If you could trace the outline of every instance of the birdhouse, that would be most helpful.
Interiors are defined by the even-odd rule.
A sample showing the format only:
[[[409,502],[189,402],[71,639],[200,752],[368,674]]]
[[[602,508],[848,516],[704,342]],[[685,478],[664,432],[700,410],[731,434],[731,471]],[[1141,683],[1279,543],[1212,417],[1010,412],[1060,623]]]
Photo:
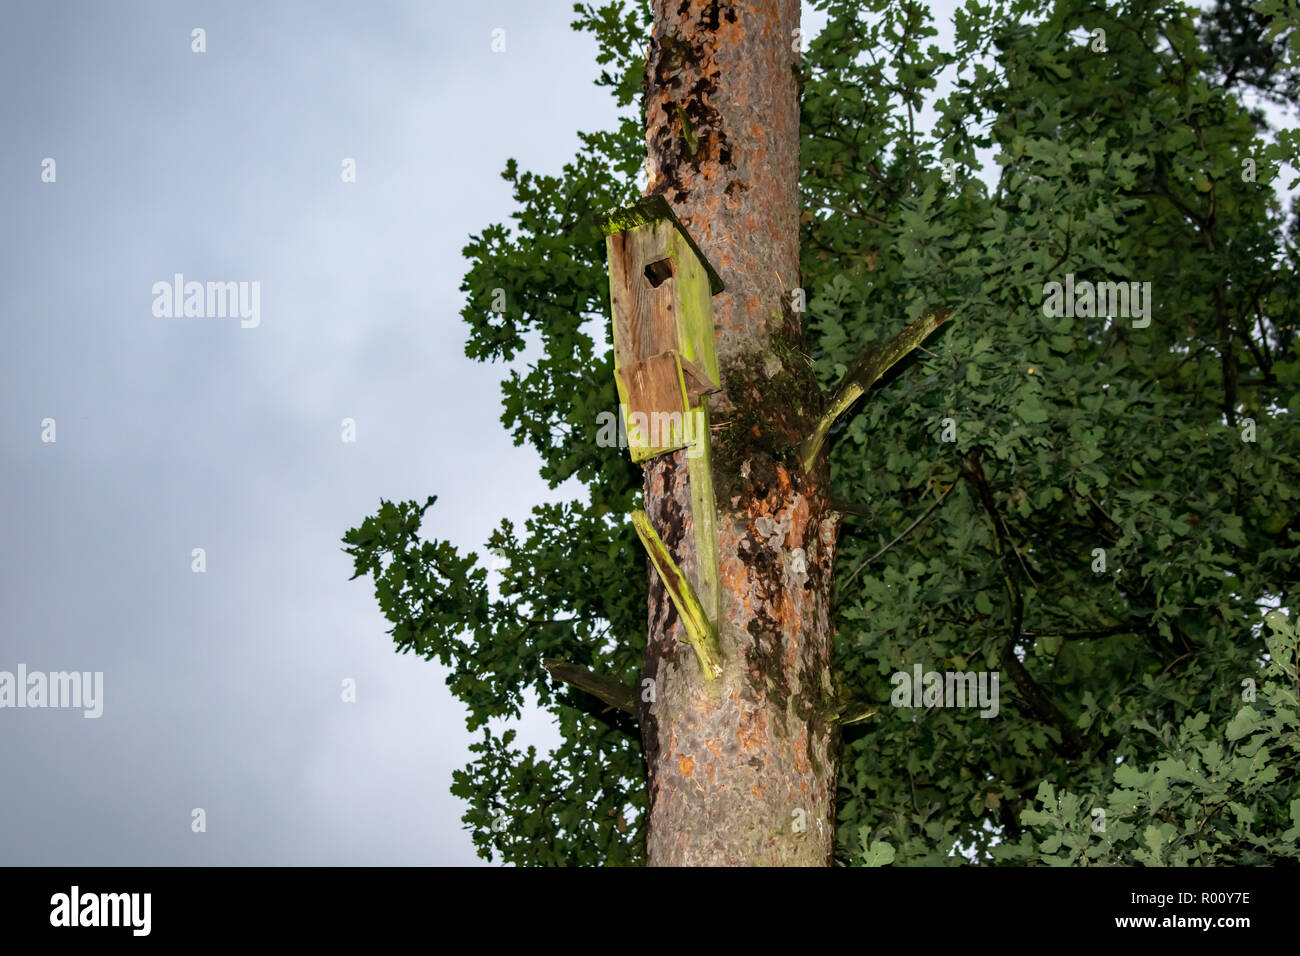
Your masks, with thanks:
[[[616,382],[632,459],[638,462],[707,440],[700,398],[720,387],[711,298],[725,286],[663,197],[656,194],[596,219],[606,239],[610,280]]]

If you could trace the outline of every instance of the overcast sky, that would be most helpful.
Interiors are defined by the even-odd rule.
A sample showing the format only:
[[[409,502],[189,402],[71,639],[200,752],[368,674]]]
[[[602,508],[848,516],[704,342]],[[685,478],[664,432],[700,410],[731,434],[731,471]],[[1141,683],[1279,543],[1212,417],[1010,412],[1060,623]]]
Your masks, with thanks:
[[[379,499],[439,497],[426,531],[477,550],[503,516],[519,521],[548,494],[529,451],[515,447],[500,424],[499,369],[464,357],[460,250],[469,237],[513,208],[500,170],[511,155],[525,168],[557,173],[578,147],[577,133],[613,123],[613,99],[593,85],[595,41],[570,30],[571,0],[455,3],[189,2],[2,2],[0,17],[0,463],[5,487],[0,522],[6,537],[0,585],[0,671],[103,671],[103,717],[87,720],[79,710],[0,708],[0,864],[456,864],[476,861],[449,778],[469,760],[463,708],[447,694],[440,666],[396,653],[367,580],[354,581],[339,537],[375,510]],[[259,320],[155,316],[153,286],[179,273],[188,281],[259,282]],[[343,679],[356,680],[356,704],[341,701]],[[193,809],[206,811],[206,833],[191,832]],[[193,28],[205,29],[206,53],[192,52]],[[342,182],[343,159],[356,160],[356,183]],[[205,549],[206,572],[192,572],[192,549]],[[356,420],[356,442],[342,441],[342,419]],[[505,53],[492,52],[493,29],[505,29]],[[44,159],[53,158],[55,182],[42,182]]]

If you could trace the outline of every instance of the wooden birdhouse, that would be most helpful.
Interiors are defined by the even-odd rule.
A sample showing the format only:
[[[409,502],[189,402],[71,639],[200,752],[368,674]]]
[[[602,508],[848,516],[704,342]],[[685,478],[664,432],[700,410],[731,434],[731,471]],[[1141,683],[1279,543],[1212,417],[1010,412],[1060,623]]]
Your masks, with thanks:
[[[596,219],[606,238],[610,279],[616,383],[626,425],[631,458],[637,462],[707,440],[700,397],[720,387],[711,298],[725,286],[663,197],[655,195]]]

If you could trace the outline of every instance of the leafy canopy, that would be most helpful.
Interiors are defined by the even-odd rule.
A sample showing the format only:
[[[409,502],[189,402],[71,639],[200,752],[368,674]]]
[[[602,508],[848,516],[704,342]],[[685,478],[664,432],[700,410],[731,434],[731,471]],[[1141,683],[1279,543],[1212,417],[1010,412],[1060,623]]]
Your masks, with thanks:
[[[822,385],[830,390],[864,347],[889,338],[928,306],[954,306],[954,318],[908,369],[891,375],[831,434],[834,493],[866,508],[843,532],[837,573],[836,651],[844,682],[880,713],[846,729],[839,795],[840,859],[859,864],[1273,862],[1297,856],[1296,632],[1282,608],[1294,607],[1300,554],[1300,353],[1297,344],[1297,225],[1276,199],[1281,161],[1296,165],[1296,131],[1270,129],[1258,102],[1290,96],[1300,69],[1300,14],[1294,0],[1225,0],[1207,15],[1181,2],[1132,0],[1109,9],[1076,0],[969,0],[957,14],[952,49],[940,49],[926,6],[911,0],[819,0],[829,22],[803,55],[801,249],[808,343]],[[614,2],[577,6],[575,25],[600,40],[600,83],[614,93],[619,119],[609,131],[580,134],[581,151],[557,176],[504,168],[518,207],[512,225],[491,224],[466,245],[467,355],[484,362],[512,361],[531,343],[541,357],[504,379],[502,424],[541,455],[545,480],[583,485],[585,496],[536,508],[522,529],[505,521],[486,544],[507,562],[495,585],[476,555],[419,534],[432,503],[387,503],[344,538],[358,575],[370,574],[399,649],[441,661],[482,740],[453,784],[481,855],[521,864],[642,862],[645,771],[635,727],[580,692],[553,686],[540,661],[561,657],[635,685],[646,641],[645,559],[627,518],[641,493],[639,471],[621,450],[597,445],[598,414],[615,409],[604,250],[592,216],[635,199],[645,150],[639,98],[649,14],[644,3]],[[890,675],[918,664],[935,671],[1002,670],[1002,707],[994,720],[963,709],[892,709]],[[1150,325],[1130,317],[1044,315],[1045,284],[1075,280],[1151,283]],[[550,754],[516,748],[510,724],[533,699],[555,720],[564,742]]]

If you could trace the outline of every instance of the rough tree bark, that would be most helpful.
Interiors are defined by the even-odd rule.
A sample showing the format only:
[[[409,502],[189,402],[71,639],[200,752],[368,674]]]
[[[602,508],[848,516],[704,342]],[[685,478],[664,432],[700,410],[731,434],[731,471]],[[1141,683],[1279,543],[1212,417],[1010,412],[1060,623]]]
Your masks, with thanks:
[[[721,600],[720,641],[725,667],[719,680],[706,680],[687,643],[682,624],[657,575],[650,570],[649,635],[644,675],[655,680],[655,700],[638,705],[649,775],[648,859],[651,865],[827,865],[833,860],[837,747],[829,613],[837,518],[830,509],[825,452],[818,449],[808,470],[800,466],[798,444],[814,429],[820,408],[816,385],[802,347],[801,317],[791,310],[791,291],[798,286],[799,0],[653,0],[654,26],[648,53],[644,104],[647,125],[649,194],[663,194],[727,284],[714,303],[723,393],[711,397]],[[684,571],[695,580],[696,561],[686,450],[645,463],[646,513]]]

